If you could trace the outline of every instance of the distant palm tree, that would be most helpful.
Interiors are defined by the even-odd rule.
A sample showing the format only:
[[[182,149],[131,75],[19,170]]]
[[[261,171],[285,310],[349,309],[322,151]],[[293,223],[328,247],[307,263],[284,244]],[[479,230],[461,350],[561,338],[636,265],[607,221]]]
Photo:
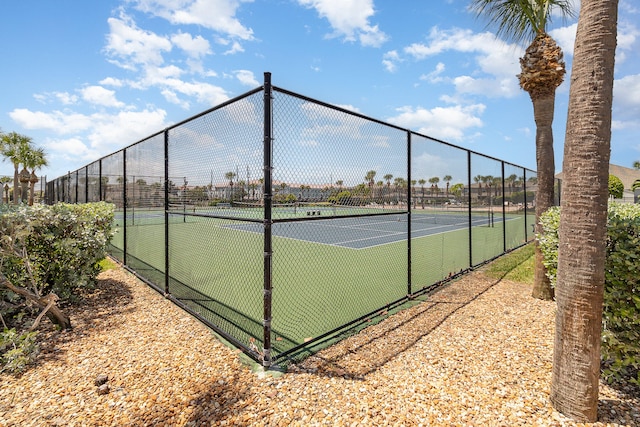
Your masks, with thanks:
[[[382,180],[380,180],[376,182],[376,186],[378,187],[378,195],[380,201],[383,202],[385,202],[382,200],[384,183]]]
[[[517,179],[517,175],[516,174],[512,174],[506,178],[505,179],[506,182],[509,187],[509,190],[510,196],[513,192],[513,188],[515,183]]]
[[[9,204],[9,188],[8,183],[12,181],[11,177],[6,176],[2,176],[4,177],[0,177],[0,191],[7,193],[3,196],[5,199],[5,203]],[[6,189],[5,187],[6,184]]]
[[[433,177],[429,179],[429,183],[432,184],[431,189],[432,198],[434,195],[434,191],[437,195],[438,189],[438,184],[440,180],[440,178],[438,177]]]
[[[13,204],[18,204],[20,199],[19,170],[20,165],[23,164],[30,151],[33,149],[32,138],[13,132],[6,134],[2,134],[0,137],[0,154],[14,165],[14,178],[13,183],[14,197]]]
[[[258,187],[257,183],[253,182],[251,182],[248,186],[248,187],[251,192],[251,199],[254,200],[255,200],[255,192],[257,187]]]
[[[230,196],[229,198],[232,202],[233,198],[233,192],[234,180],[236,176],[236,173],[232,171],[228,171],[230,172],[225,173],[225,178],[230,181],[229,182],[230,192]]]
[[[29,187],[29,199],[28,203],[31,207],[34,202],[35,184],[40,181],[35,173],[35,171],[41,168],[48,165],[48,163],[44,149],[40,148],[36,148],[29,151],[26,156],[24,160],[24,164],[25,168],[30,170]]]
[[[640,170],[640,161],[634,161],[633,166],[634,169],[639,170]]]
[[[373,188],[375,184],[375,183],[374,179],[376,175],[376,171],[375,170],[371,170],[366,173],[365,180],[367,183],[369,190],[371,200],[373,197]]]
[[[391,174],[385,174],[383,177],[387,184],[387,190],[389,202],[390,202],[391,198],[390,190],[391,180],[393,177],[393,175]]]
[[[450,175],[445,175],[442,180],[446,182],[446,195],[448,198],[449,192],[450,181],[452,180],[452,176]]]

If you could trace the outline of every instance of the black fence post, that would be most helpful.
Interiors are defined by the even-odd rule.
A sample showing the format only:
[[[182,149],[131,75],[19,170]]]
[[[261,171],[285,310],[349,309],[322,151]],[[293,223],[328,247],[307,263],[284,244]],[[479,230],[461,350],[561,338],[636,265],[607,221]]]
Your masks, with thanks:
[[[164,264],[165,264],[164,287],[165,296],[170,294],[170,290],[169,288],[170,282],[169,278],[170,273],[169,266],[170,268],[169,249],[169,159],[168,155],[169,135],[169,131],[165,129],[164,134],[164,229],[165,239],[164,250],[165,255]]]
[[[127,192],[126,188],[127,188],[126,154],[127,150],[125,148],[123,151],[123,177],[122,181],[123,185],[122,193],[123,213],[123,264],[127,266]]]
[[[75,176],[75,200],[72,202],[75,204],[79,203],[78,202],[78,188],[79,174],[77,170],[74,174]]]
[[[473,266],[472,238],[472,226],[473,222],[472,213],[472,190],[471,183],[472,179],[471,176],[472,172],[471,163],[471,152],[467,150],[467,163],[468,183],[467,183],[469,191],[468,198],[468,223],[469,231],[468,235],[469,251],[469,267]]]
[[[263,156],[264,164],[264,192],[263,196],[264,204],[264,296],[263,304],[264,306],[263,321],[263,367],[268,369],[271,365],[271,332],[272,310],[272,258],[273,254],[272,247],[272,145],[273,138],[272,133],[272,99],[271,72],[264,72],[264,135],[263,148],[264,152]]]
[[[503,160],[501,163],[501,170],[502,178],[501,182],[502,186],[501,192],[502,208],[502,217],[503,239],[503,252],[507,252],[507,237],[506,220],[505,193],[506,195],[505,188],[505,163]]]
[[[411,152],[411,132],[407,130],[407,173],[408,181],[407,204],[408,213],[407,214],[407,263],[407,295],[412,295],[412,263],[411,228],[412,217],[411,210],[412,196]]]
[[[102,159],[99,159],[98,163],[99,167],[98,174],[98,189],[99,193],[98,200],[100,201],[104,201],[103,190],[102,168]]]
[[[86,166],[84,167],[85,173],[85,203],[88,203],[89,201],[89,183],[88,166]]]
[[[523,192],[524,212],[524,216],[525,230],[524,228],[525,236],[525,241],[528,241],[528,225],[527,221],[528,215],[528,210],[527,191],[527,187],[526,183],[527,179],[527,173],[525,168],[523,171]]]

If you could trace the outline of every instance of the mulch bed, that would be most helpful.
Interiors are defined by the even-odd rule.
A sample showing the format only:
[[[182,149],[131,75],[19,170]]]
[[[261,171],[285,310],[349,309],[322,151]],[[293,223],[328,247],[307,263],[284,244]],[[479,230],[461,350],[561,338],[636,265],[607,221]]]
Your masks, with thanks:
[[[41,333],[41,353],[36,364],[20,376],[0,374],[0,426],[190,426],[215,425],[262,426],[313,426],[317,425],[380,426],[387,425],[422,426],[458,425],[479,426],[581,426],[555,412],[548,400],[551,377],[555,303],[530,298],[531,287],[508,281],[491,279],[480,272],[471,273],[430,295],[425,301],[396,314],[291,367],[285,375],[264,375],[242,362],[238,351],[222,344],[210,330],[124,270],[118,269],[101,273],[97,289],[84,296],[83,303],[71,312],[73,330],[60,333],[50,328]],[[593,426],[612,425],[640,426],[640,399],[634,390],[600,385],[599,422]],[[108,376],[103,386],[95,381],[100,375]]]

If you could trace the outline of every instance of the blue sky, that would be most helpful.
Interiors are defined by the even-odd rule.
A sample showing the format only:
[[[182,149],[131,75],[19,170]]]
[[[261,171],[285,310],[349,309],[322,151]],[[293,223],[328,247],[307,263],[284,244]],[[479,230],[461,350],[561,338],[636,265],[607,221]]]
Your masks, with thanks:
[[[50,165],[40,172],[51,180],[262,84],[264,71],[271,72],[274,85],[336,105],[535,170],[535,129],[530,98],[518,85],[519,61],[526,47],[499,41],[484,23],[467,10],[469,0],[268,0],[24,0],[0,2],[1,17],[0,130],[28,135],[47,152]],[[640,9],[636,2],[620,0],[613,108],[612,163],[629,167],[640,155]],[[576,24],[555,18],[548,29],[563,49],[569,72],[557,92],[554,128],[556,169],[561,169],[569,86],[569,78]],[[0,175],[12,175],[12,166],[6,162],[0,163]]]

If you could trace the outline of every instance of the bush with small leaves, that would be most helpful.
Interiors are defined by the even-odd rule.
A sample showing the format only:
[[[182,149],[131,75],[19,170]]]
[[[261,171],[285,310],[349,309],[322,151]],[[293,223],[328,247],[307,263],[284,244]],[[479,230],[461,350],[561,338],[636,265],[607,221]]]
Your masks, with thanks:
[[[603,319],[602,348],[602,357],[606,367],[602,373],[607,380],[619,379],[622,375],[636,375],[631,381],[640,385],[640,205],[611,203],[608,212]],[[544,232],[537,237],[544,258],[543,262],[551,282],[555,287],[558,258],[558,231],[560,220],[560,209],[554,206],[539,218]]]
[[[24,371],[28,365],[34,361],[39,351],[39,347],[36,341],[37,332],[33,331],[19,333],[14,329],[9,329],[5,328],[0,335],[0,372],[5,371],[12,373],[18,373]]]
[[[112,225],[114,213],[114,205],[103,202],[77,205],[61,203],[50,206],[20,206],[16,208],[9,207],[0,212],[0,230],[4,236],[13,236],[13,241],[4,241],[2,256],[2,272],[12,283],[23,287],[36,286],[40,296],[53,292],[62,300],[72,298],[75,289],[92,285],[100,270],[98,262],[106,256],[106,246],[112,235]]]

